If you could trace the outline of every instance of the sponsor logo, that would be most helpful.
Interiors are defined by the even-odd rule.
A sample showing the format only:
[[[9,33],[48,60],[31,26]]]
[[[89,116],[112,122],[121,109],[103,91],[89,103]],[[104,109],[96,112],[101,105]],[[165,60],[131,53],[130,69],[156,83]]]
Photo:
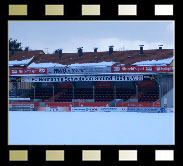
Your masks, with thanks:
[[[160,67],[156,67],[156,70],[159,71],[160,71]]]
[[[32,73],[35,74],[37,73],[37,70],[32,70]]]
[[[58,107],[50,107],[50,111],[56,112],[59,111]]]
[[[120,67],[114,67],[114,70],[115,72],[120,71]]]
[[[12,70],[12,74],[17,74],[17,70]]]
[[[122,67],[122,71],[126,71],[128,69],[126,67]]]
[[[32,73],[31,70],[24,70],[24,73],[27,74],[31,74]]]
[[[46,72],[45,69],[39,69],[39,73],[45,73]]]
[[[146,66],[146,71],[152,71],[152,66],[148,66],[147,68]]]
[[[23,70],[19,70],[19,73],[22,74],[23,74]]]
[[[128,68],[128,71],[136,71],[136,68],[135,67],[132,67]]]
[[[101,111],[108,112],[110,112],[118,110],[118,108],[116,107],[105,107],[101,108]]]
[[[91,113],[92,112],[96,112],[97,110],[97,108],[90,108]]]
[[[86,108],[79,107],[77,108],[72,108],[74,107],[70,108],[73,110],[71,111],[76,111],[81,112],[79,111],[84,112],[86,111]]]

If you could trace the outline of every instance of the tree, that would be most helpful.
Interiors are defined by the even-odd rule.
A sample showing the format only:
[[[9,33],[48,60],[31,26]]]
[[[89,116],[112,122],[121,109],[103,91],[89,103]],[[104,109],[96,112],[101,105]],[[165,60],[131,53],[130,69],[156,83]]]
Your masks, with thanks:
[[[21,48],[22,43],[18,42],[17,43],[17,39],[14,39],[10,38],[9,41],[9,51],[22,51],[22,46]]]

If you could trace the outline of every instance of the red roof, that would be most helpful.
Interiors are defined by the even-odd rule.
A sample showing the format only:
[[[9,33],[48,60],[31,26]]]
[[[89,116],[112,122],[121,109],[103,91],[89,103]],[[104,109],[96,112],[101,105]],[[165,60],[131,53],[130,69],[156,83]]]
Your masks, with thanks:
[[[18,61],[29,59],[33,57],[34,55],[34,59],[35,58],[41,54],[44,54],[44,51],[42,50],[35,50],[31,51],[16,51],[15,50],[14,55],[10,55],[12,54],[10,52],[9,61],[17,60]]]
[[[110,61],[116,62],[120,64],[130,65],[136,62],[144,61],[149,60],[158,60],[165,59],[173,57],[173,49],[165,49],[159,50],[161,49],[157,49],[153,50],[144,50],[144,51],[143,55],[139,55],[139,50],[119,51],[113,51],[112,56],[111,54],[110,56],[108,51],[102,52],[83,52],[83,55],[80,59],[78,53],[62,53],[62,57],[63,58],[59,59],[59,54],[44,54],[43,50],[27,51],[15,51],[15,54],[8,59],[11,60],[19,60],[30,59],[33,55],[34,57],[32,61],[32,62],[37,63],[49,63],[49,62],[61,64],[66,65],[68,65],[76,63],[91,63],[104,62],[102,61],[108,62],[112,62]]]

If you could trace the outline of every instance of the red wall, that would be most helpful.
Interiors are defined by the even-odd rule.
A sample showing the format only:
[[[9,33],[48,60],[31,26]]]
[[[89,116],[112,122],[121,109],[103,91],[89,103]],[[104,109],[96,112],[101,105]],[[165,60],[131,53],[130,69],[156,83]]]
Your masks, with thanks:
[[[80,106],[83,105],[83,107],[106,107],[107,103],[108,105],[110,104],[106,102],[103,102],[99,103],[80,103]],[[61,107],[65,106],[69,106],[72,105],[72,102],[65,102],[61,103],[57,102],[47,102],[46,101],[45,106],[63,106]],[[79,106],[79,103],[74,103],[74,106],[77,106],[75,107]]]
[[[15,104],[13,105],[24,104],[34,104],[34,106],[38,107],[39,106],[39,102],[9,102],[9,104]]]
[[[107,103],[109,107],[109,103],[105,102],[106,103],[80,103],[85,107],[106,107]]]
[[[116,103],[116,107],[153,107],[153,103]]]
[[[153,107],[153,103],[116,103],[116,107]],[[72,106],[72,102],[47,102],[46,101],[45,106],[52,107],[57,106],[57,107],[61,106],[59,107],[63,107],[65,106],[70,107],[71,104]],[[81,107],[82,104],[83,106],[84,107],[105,107],[110,104],[107,102],[103,102],[99,103],[80,103],[80,104]],[[35,104],[33,105],[37,107],[39,106],[39,102],[34,102],[36,103],[32,102],[8,102],[11,104]],[[154,107],[160,107],[160,100],[158,100],[154,103]],[[79,106],[79,105],[78,103],[74,103],[74,106]]]
[[[69,106],[69,108],[71,104],[72,106],[72,102],[62,102],[64,103],[58,102],[47,102],[46,101],[45,106],[63,106],[61,107],[65,106]]]

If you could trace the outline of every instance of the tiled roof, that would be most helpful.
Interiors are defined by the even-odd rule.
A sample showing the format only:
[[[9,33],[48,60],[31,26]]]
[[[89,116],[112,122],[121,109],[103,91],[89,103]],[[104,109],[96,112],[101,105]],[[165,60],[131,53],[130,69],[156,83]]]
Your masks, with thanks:
[[[12,54],[11,56],[11,53],[9,53],[9,61],[17,60],[18,61],[29,59],[33,57],[34,55],[34,58],[40,55],[40,54],[44,54],[43,50],[35,50],[31,51],[15,51],[13,56]]]
[[[49,62],[61,64],[66,65],[68,65],[76,63],[94,63],[101,62],[106,61],[104,62],[109,62],[114,61],[112,62],[117,62],[120,64],[130,65],[136,62],[150,60],[157,60],[166,59],[172,57],[173,57],[173,49],[165,49],[159,50],[161,49],[158,49],[154,50],[144,50],[144,54],[143,55],[139,55],[139,50],[119,51],[114,51],[110,56],[108,51],[102,52],[83,52],[83,55],[80,59],[78,53],[62,53],[62,57],[63,58],[59,59],[59,54],[44,54],[44,52],[40,50],[32,51],[16,51],[14,55],[9,58],[9,60],[21,60],[28,59],[34,56],[34,58],[31,62],[38,63],[49,63]]]
[[[168,58],[173,57],[173,50],[171,49],[161,50],[157,49],[159,50],[144,50],[144,54],[143,55],[139,55],[139,50],[129,51],[114,51],[110,56],[108,52],[83,52],[83,55],[80,59],[78,53],[63,53],[61,59],[59,59],[59,55],[57,54],[45,54],[41,55],[35,60],[33,61],[36,63],[49,63],[47,62],[57,63],[65,65],[69,65],[75,63],[95,63],[104,61],[107,62],[113,61],[114,62],[118,62],[121,64],[130,65],[136,62],[150,60],[159,60]]]

